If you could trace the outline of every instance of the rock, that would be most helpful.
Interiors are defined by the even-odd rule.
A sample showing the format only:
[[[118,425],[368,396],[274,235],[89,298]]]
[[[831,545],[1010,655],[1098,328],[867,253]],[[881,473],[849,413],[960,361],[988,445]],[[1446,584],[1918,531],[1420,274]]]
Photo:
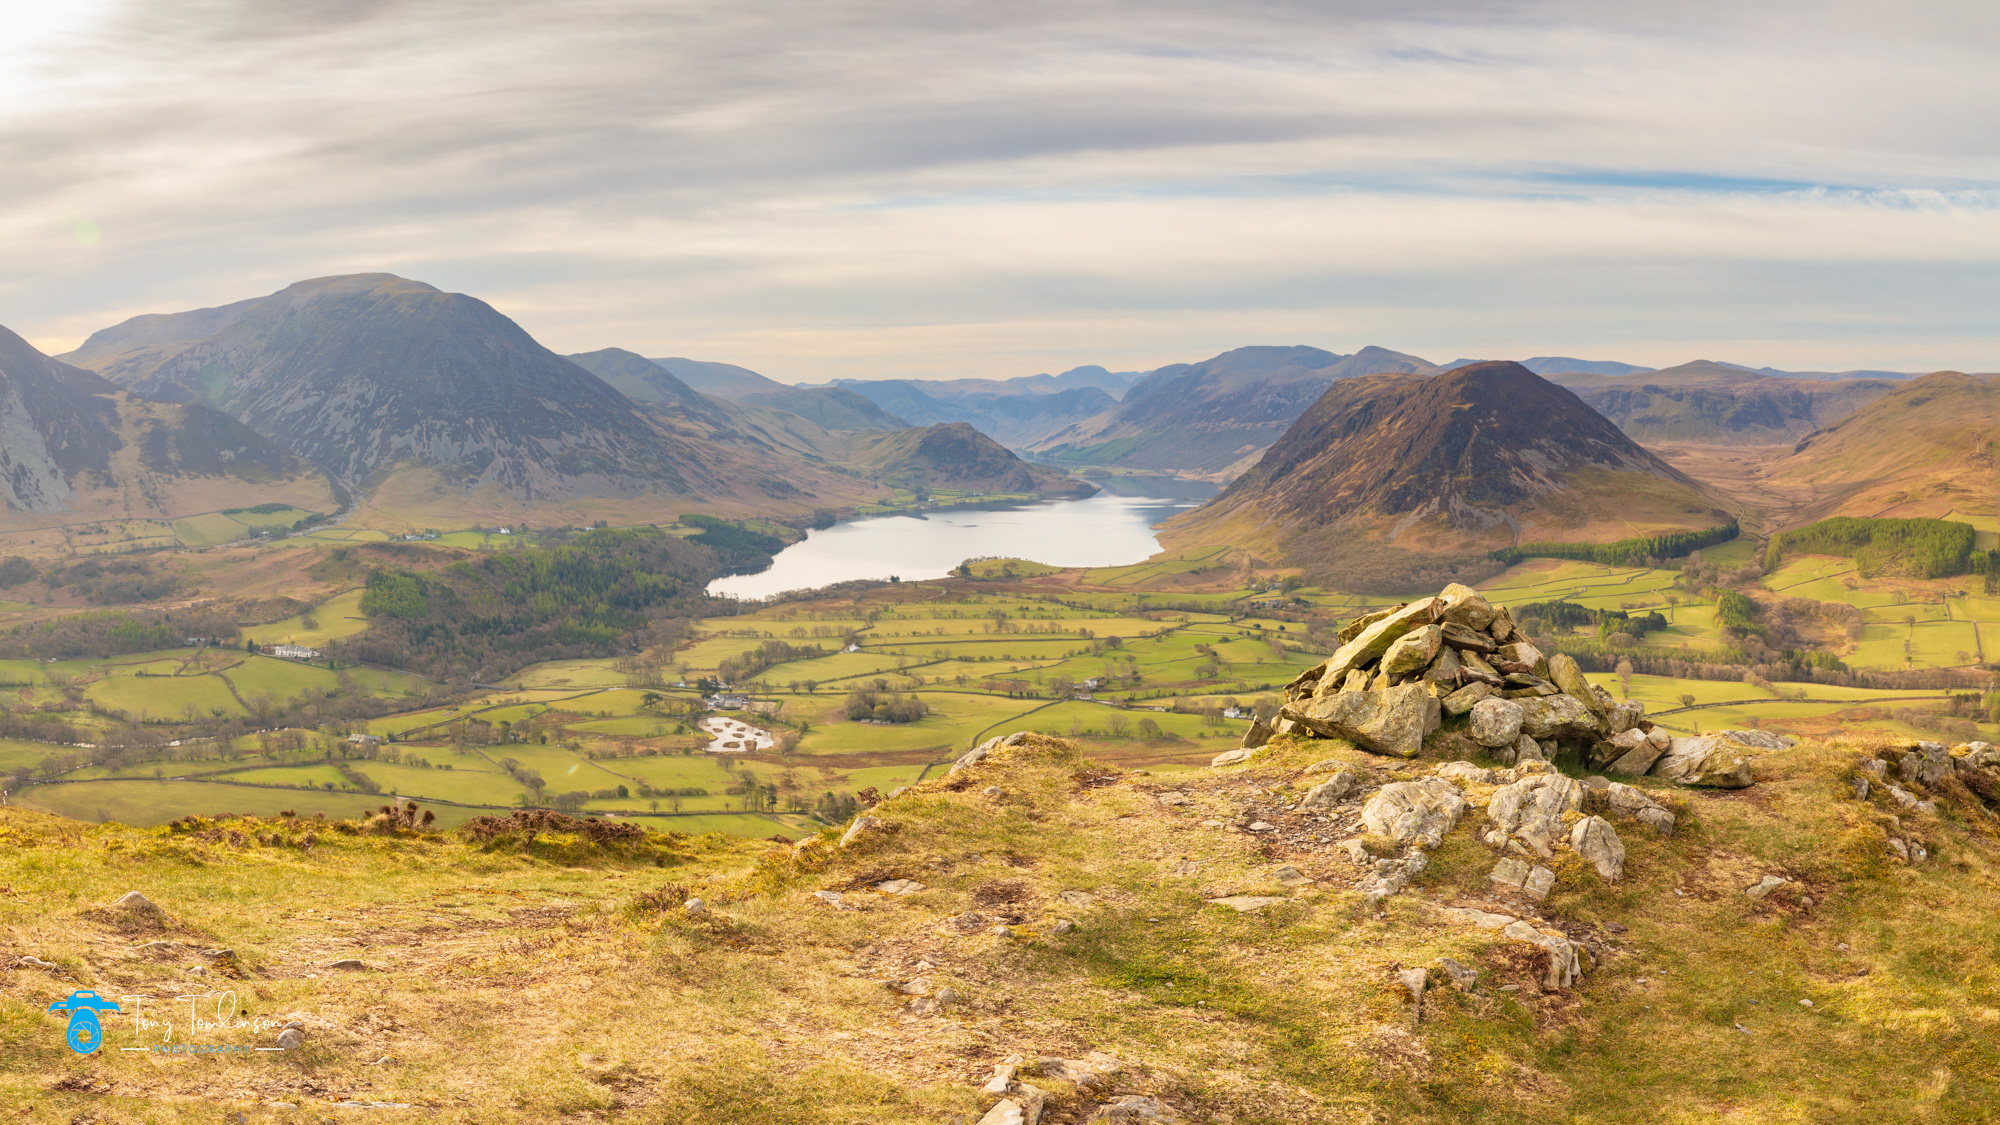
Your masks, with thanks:
[[[1088,909],[1094,906],[1097,901],[1097,896],[1088,892],[1077,890],[1066,890],[1058,893],[1058,898],[1067,905],[1079,910]]]
[[[1436,600],[1438,621],[1454,623],[1476,631],[1486,631],[1498,615],[1495,608],[1482,594],[1460,583],[1450,583],[1442,590]]]
[[[711,913],[703,900],[699,898],[688,898],[683,905],[684,912],[692,916],[704,916]]]
[[[947,774],[956,774],[982,761],[989,753],[992,748],[997,748],[1000,739],[995,738],[969,751],[958,759],[951,767]]]
[[[1474,741],[1485,747],[1497,748],[1514,746],[1520,736],[1523,717],[1522,705],[1511,700],[1488,698],[1481,700],[1471,708],[1468,730]]]
[[[989,786],[982,790],[982,795],[990,800],[998,800],[1005,796],[1005,790],[998,786]]]
[[[1670,836],[1674,829],[1676,820],[1673,814],[1641,790],[1622,783],[1611,783],[1607,788],[1608,802],[1615,811],[1632,816],[1652,828],[1662,836]]]
[[[1552,869],[1541,865],[1536,865],[1531,868],[1529,875],[1522,888],[1525,893],[1537,901],[1544,900],[1554,885],[1556,877]]]
[[[1608,882],[1615,882],[1622,878],[1625,849],[1612,824],[1598,816],[1588,816],[1577,822],[1571,830],[1570,842],[1573,849],[1592,864],[1602,878]]]
[[[1480,653],[1467,649],[1458,651],[1461,665],[1460,675],[1462,681],[1482,682],[1497,688],[1504,684],[1504,677],[1484,659]]]
[[[1260,748],[1267,744],[1274,733],[1271,728],[1259,720],[1253,719],[1240,744],[1240,749],[1251,750]]]
[[[904,878],[897,878],[875,883],[873,889],[880,892],[893,895],[907,895],[917,893],[927,889],[926,885],[920,882]]]
[[[1440,626],[1444,644],[1461,651],[1461,659],[1477,653],[1483,666],[1486,662],[1484,655],[1496,653],[1499,647],[1489,635],[1454,622],[1447,622]]]
[[[1385,899],[1397,893],[1428,867],[1428,861],[1420,849],[1412,848],[1402,858],[1374,860],[1374,872],[1360,886],[1364,899],[1371,908],[1378,905]]]
[[[1099,1091],[1109,1086],[1123,1070],[1123,1063],[1112,1055],[1092,1050],[1081,1060],[1042,1056],[1035,1061],[1036,1073],[1044,1077],[1068,1083],[1087,1093]]]
[[[1865,776],[1857,775],[1852,781],[1854,795],[1857,800],[1866,801],[1870,793],[1871,785],[1870,779]]]
[[[1012,1086],[1019,1068],[1015,1065],[1000,1064],[995,1066],[993,1075],[981,1089],[981,1093],[990,1096],[1004,1096]]]
[[[1572,778],[1551,773],[1528,776],[1497,790],[1488,802],[1486,814],[1499,832],[1520,838],[1540,857],[1552,856],[1554,844],[1565,835],[1562,820],[1563,813],[1581,810],[1583,787]]]
[[[1614,734],[1608,741],[1621,752],[1606,765],[1606,772],[1623,776],[1640,776],[1649,772],[1666,749],[1666,739],[1655,740],[1652,736],[1635,728]]]
[[[1547,761],[1546,751],[1535,739],[1526,734],[1522,734],[1515,744],[1514,761],[1518,763],[1530,761]]]
[[[1447,694],[1457,689],[1461,681],[1462,664],[1456,650],[1441,646],[1438,654],[1421,674],[1421,680],[1439,685]]]
[[[888,987],[894,991],[911,996],[926,996],[930,994],[931,990],[929,979],[924,977],[916,977],[901,981],[894,981],[888,982]]]
[[[1462,781],[1469,784],[1495,784],[1495,774],[1493,770],[1480,767],[1465,761],[1448,762],[1436,771],[1436,776],[1452,780]]]
[[[978,1121],[976,1125],[1029,1125],[1021,1103],[1011,1099],[1003,1099],[997,1103]]]
[[[1299,803],[1302,809],[1321,811],[1333,808],[1355,788],[1360,779],[1359,772],[1342,765],[1334,776],[1308,790]]]
[[[1353,837],[1341,841],[1339,846],[1350,861],[1358,865],[1366,866],[1374,863],[1374,858],[1366,849],[1360,837]]]
[[[1276,831],[1276,826],[1267,822],[1258,819],[1247,826],[1247,830],[1251,832],[1262,833]]]
[[[359,959],[341,959],[330,962],[327,968],[345,971],[364,971],[369,967]]]
[[[1281,865],[1271,873],[1274,880],[1287,886],[1295,886],[1310,884],[1313,880],[1308,876],[1289,865]]]
[[[1413,1002],[1421,1008],[1424,993],[1426,989],[1428,973],[1425,968],[1400,969],[1396,972],[1399,981],[1411,995]]]
[[[1525,673],[1545,677],[1547,657],[1537,648],[1529,642],[1519,642],[1500,646],[1491,662],[1496,670],[1505,673]]]
[[[1379,789],[1364,806],[1361,817],[1371,830],[1403,844],[1415,843],[1430,848],[1438,848],[1444,835],[1455,827],[1467,806],[1458,789],[1449,782],[1439,778],[1428,778],[1421,781],[1392,783]]]
[[[1788,881],[1780,876],[1768,875],[1762,878],[1759,883],[1753,885],[1745,890],[1746,897],[1755,900],[1762,900],[1779,887],[1784,886]]]
[[[129,891],[112,904],[113,908],[141,914],[156,915],[163,913],[160,907],[138,891]]]
[[[1116,1097],[1111,1102],[1099,1107],[1084,1119],[1085,1125],[1100,1123],[1155,1123],[1159,1125],[1177,1125],[1182,1119],[1165,1104],[1150,1096],[1129,1094]]]
[[[819,890],[811,893],[814,897],[828,904],[836,909],[845,910],[851,910],[855,908],[844,903],[844,898],[841,893],[828,890]]]
[[[1857,769],[1871,773],[1875,779],[1880,780],[1885,779],[1888,766],[1887,762],[1879,758],[1870,757],[1861,759],[1857,764]]]
[[[1489,874],[1489,879],[1493,882],[1519,889],[1526,883],[1530,870],[1530,865],[1524,860],[1510,856],[1505,856],[1499,860]]]
[[[1067,919],[1063,919],[1055,922],[1050,928],[1051,936],[1064,936],[1076,930],[1076,923]]]
[[[1476,971],[1449,957],[1440,957],[1439,965],[1450,979],[1455,987],[1464,992],[1471,992],[1476,985],[1478,976]]]
[[[1495,609],[1495,616],[1487,631],[1494,637],[1496,643],[1503,644],[1523,642],[1528,639],[1519,632],[1507,607],[1501,605]]]
[[[303,1045],[305,1038],[303,1031],[297,1028],[288,1028],[281,1031],[276,1038],[276,1044],[280,1049],[289,1051],[297,1049]]]
[[[1242,913],[1257,912],[1271,905],[1291,901],[1287,898],[1272,896],[1254,896],[1238,895],[1206,900],[1211,904],[1224,906]]]
[[[1904,781],[1933,788],[1954,772],[1952,760],[1945,744],[1937,742],[1920,742],[1906,752],[1898,765],[1898,773]]]
[[[1286,706],[1284,714],[1311,732],[1324,737],[1343,737],[1373,752],[1409,758],[1421,751],[1423,737],[1438,726],[1439,702],[1423,684],[1410,684],[1372,692],[1341,692]]]
[[[1549,680],[1561,689],[1563,693],[1583,704],[1593,715],[1601,718],[1605,709],[1600,699],[1573,658],[1563,653],[1558,653],[1549,658]]]
[[[1769,732],[1754,730],[1726,730],[1719,733],[1724,737],[1739,744],[1765,750],[1782,750],[1796,744],[1797,740],[1790,737]]]
[[[1432,623],[1434,599],[1419,599],[1385,615],[1366,625],[1350,640],[1342,644],[1324,665],[1319,690],[1324,693],[1338,692],[1344,684],[1349,671],[1374,663],[1398,640],[1412,630]]]
[[[1522,732],[1538,740],[1545,740],[1566,737],[1591,737],[1598,733],[1598,718],[1587,706],[1568,693],[1515,700],[1522,710]]]
[[[1441,631],[1437,625],[1426,625],[1410,631],[1392,643],[1381,658],[1380,670],[1391,675],[1413,675],[1425,669],[1438,654],[1441,644]]]
[[[1653,766],[1652,773],[1686,785],[1725,788],[1742,788],[1754,784],[1748,762],[1742,755],[1740,744],[1718,734],[1673,739],[1668,750]]]
[[[1903,841],[1891,836],[1887,841],[1887,845],[1890,851],[1907,863],[1911,858],[1909,850]]]
[[[857,817],[843,834],[839,842],[840,848],[847,848],[859,841],[866,835],[878,832],[884,827],[884,822],[879,818],[869,815],[863,815]]]
[[[1239,748],[1216,755],[1211,762],[1211,767],[1219,767],[1237,764],[1249,760],[1255,753],[1255,748]]]
[[[1548,952],[1549,967],[1542,981],[1547,988],[1560,989],[1571,987],[1581,979],[1581,962],[1574,946],[1567,937],[1556,932],[1539,930],[1527,921],[1515,920],[1501,930],[1501,935],[1510,939],[1540,946]]]
[[[1493,930],[1499,930],[1516,921],[1514,916],[1487,912],[1472,908],[1452,908],[1445,911],[1447,915],[1455,916],[1477,927]]]
[[[1613,704],[1606,713],[1606,717],[1609,733],[1614,735],[1629,730],[1636,730],[1644,715],[1644,705],[1641,701],[1627,699]]]
[[[1452,692],[1440,702],[1443,711],[1454,716],[1467,714],[1479,701],[1497,694],[1493,686],[1483,682],[1472,682]]]

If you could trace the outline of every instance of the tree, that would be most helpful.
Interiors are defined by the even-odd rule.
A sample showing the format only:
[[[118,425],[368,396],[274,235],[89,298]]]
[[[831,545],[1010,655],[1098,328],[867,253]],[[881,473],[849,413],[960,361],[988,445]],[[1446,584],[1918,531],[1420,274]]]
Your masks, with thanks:
[[[1692,707],[1696,701],[1696,697],[1688,693],[1684,693],[1678,696],[1678,701],[1683,708]]]
[[[1914,629],[1917,619],[1914,614],[1905,614],[1903,620],[1910,631],[1910,636],[1913,637]]]

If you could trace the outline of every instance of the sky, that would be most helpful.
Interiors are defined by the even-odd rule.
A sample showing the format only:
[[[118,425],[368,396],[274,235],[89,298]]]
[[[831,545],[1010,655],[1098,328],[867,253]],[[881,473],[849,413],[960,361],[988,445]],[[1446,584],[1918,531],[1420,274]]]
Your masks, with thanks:
[[[610,347],[743,364],[780,379],[1010,377],[1089,363],[1137,371],[1249,344],[1309,344],[1345,354],[1372,343],[1437,360],[1565,355],[1661,366],[1696,358],[1796,369],[2000,370],[2000,4],[1573,0],[1122,2],[615,0],[0,1],[0,323],[54,354],[131,315],[217,305],[327,274],[387,271],[485,299],[560,353]]]

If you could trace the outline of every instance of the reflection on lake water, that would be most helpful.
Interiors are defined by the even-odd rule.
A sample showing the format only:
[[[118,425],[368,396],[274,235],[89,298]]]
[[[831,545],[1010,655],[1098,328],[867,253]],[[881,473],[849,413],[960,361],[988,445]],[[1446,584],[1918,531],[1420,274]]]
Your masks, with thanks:
[[[994,556],[1019,558],[1064,567],[1124,565],[1140,561],[1159,550],[1151,525],[1198,505],[1195,499],[1121,496],[1104,493],[1085,499],[996,508],[935,510],[913,515],[869,517],[810,532],[808,538],[778,553],[773,566],[758,573],[723,577],[710,584],[709,593],[753,599],[855,579],[921,579],[942,577],[968,558]]]

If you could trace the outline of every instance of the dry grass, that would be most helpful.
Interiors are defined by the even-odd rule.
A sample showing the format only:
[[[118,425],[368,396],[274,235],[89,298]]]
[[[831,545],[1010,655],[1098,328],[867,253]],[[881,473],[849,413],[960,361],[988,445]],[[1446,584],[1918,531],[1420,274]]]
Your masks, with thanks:
[[[13,968],[0,981],[1,1115],[31,1121],[291,1120],[267,1102],[402,1101],[421,1108],[368,1111],[378,1121],[946,1122],[984,1112],[975,1089],[1002,1057],[1110,1052],[1129,1063],[1114,1092],[1153,1092],[1199,1122],[1983,1121],[1995,1102],[2000,973],[1996,965],[1993,820],[1962,787],[1937,793],[1942,816],[1901,819],[1850,795],[1855,748],[1814,744],[1763,759],[1757,788],[1733,793],[1660,792],[1682,819],[1670,841],[1621,820],[1629,875],[1613,888],[1570,861],[1540,915],[1594,952],[1582,989],[1544,992],[1535,951],[1451,922],[1439,905],[1534,910],[1494,896],[1476,812],[1443,845],[1420,884],[1368,912],[1338,840],[1354,832],[1352,805],[1322,824],[1285,806],[1316,779],[1301,770],[1322,757],[1350,760],[1379,781],[1426,771],[1331,743],[1280,739],[1249,766],[1155,776],[1107,772],[1061,741],[1036,737],[958,776],[931,781],[873,810],[889,827],[844,852],[824,838],[796,849],[710,836],[604,849],[559,834],[477,848],[461,837],[267,822],[196,825],[180,832],[85,826],[10,809],[0,814],[0,965],[32,953],[59,969]],[[81,986],[107,995],[236,989],[257,1017],[301,1020],[310,1038],[300,1052],[217,1059],[72,1055],[45,1005]],[[101,907],[134,887],[166,906],[167,919],[136,926]],[[932,1015],[884,984],[917,977],[960,998]],[[1422,1024],[1394,980],[1398,965],[1434,969]],[[1204,901],[1232,893],[1290,896],[1290,901],[1246,915]],[[1480,986],[1460,995],[1435,968],[1443,955],[1479,968]],[[1933,858],[1910,868],[1888,858],[1888,833],[1925,842]],[[1091,1100],[1060,1085],[1049,1121],[1080,1121]],[[1771,871],[1796,881],[1760,903],[1740,891]],[[892,877],[928,885],[905,897],[869,889]],[[133,1044],[131,1020],[109,1016],[110,1046]],[[1245,816],[1276,825],[1269,834],[1230,827]],[[241,974],[202,951],[233,948]],[[354,974],[325,967],[347,956],[369,964]],[[1280,864],[1317,880],[1287,887]]]

